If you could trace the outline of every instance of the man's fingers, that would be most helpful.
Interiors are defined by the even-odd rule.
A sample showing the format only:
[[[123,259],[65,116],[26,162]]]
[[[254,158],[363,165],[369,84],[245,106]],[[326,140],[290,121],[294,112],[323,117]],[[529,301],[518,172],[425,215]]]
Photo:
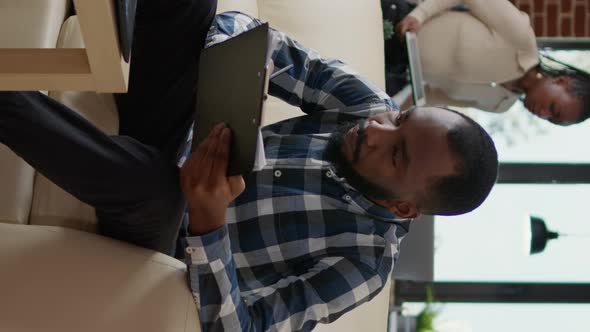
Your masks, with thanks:
[[[202,156],[207,150],[211,141],[211,137],[213,136],[216,131],[217,126],[215,126],[207,136],[197,147],[193,152],[196,156]]]
[[[231,134],[231,130],[228,128],[224,128],[221,132],[219,137],[218,144],[214,157],[212,173],[215,177],[226,177],[228,165],[230,148]]]
[[[207,154],[213,154],[208,151],[214,148],[215,141],[215,137],[218,136],[221,130],[224,126],[224,124],[219,124],[213,128],[209,134],[189,156],[185,162],[181,169],[181,185],[187,189],[196,183],[208,178],[210,171],[210,165],[207,169]]]
[[[224,124],[220,124],[215,127],[212,133],[210,140],[211,140],[205,155],[203,157],[202,161],[202,166],[206,175],[211,176],[214,172],[214,166],[217,153],[219,149],[221,136],[225,126]]]
[[[210,162],[211,157],[215,152],[217,148],[218,138],[222,130],[225,126],[225,124],[221,123],[215,126],[211,131],[205,140],[200,144],[195,152],[197,153],[196,159],[197,158],[196,162],[194,166],[196,170],[205,174],[209,174]]]
[[[396,33],[399,40],[401,41],[405,39],[405,33],[409,31],[412,32],[417,32],[420,28],[420,23],[417,19],[412,16],[406,16],[396,27]]]
[[[407,29],[407,22],[405,21],[399,22],[396,28],[396,33],[399,40],[403,40],[405,36],[406,35],[404,35]]]
[[[232,200],[236,198],[239,194],[243,192],[245,188],[245,183],[243,178],[240,174],[236,176],[232,176],[228,178],[228,182],[232,196]]]

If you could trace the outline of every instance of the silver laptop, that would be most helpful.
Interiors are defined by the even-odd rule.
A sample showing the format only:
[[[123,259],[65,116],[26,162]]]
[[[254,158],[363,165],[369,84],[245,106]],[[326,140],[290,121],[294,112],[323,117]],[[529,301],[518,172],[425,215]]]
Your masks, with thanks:
[[[426,96],[424,86],[424,82],[420,59],[419,49],[418,47],[416,34],[413,32],[406,32],[405,37],[408,55],[410,76],[411,85],[412,89],[412,93],[414,105],[418,106],[422,106],[426,104]]]

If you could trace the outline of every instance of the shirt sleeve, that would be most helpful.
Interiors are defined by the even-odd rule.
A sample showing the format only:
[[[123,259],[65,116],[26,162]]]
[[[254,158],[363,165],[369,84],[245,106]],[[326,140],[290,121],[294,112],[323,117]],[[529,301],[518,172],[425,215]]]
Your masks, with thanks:
[[[500,113],[508,111],[518,99],[519,95],[515,94],[504,93],[496,90],[501,88],[497,88],[474,85],[467,95],[454,96],[445,92],[444,90],[427,84],[425,88],[426,97],[429,102],[436,105],[442,105],[460,107],[472,107],[487,112]],[[460,85],[460,83],[447,82],[444,87],[448,88],[453,85]]]
[[[298,331],[311,331],[317,323],[329,323],[361,304],[373,298],[383,287],[391,267],[392,258],[379,260],[379,266],[343,257],[327,257],[320,259],[300,274],[286,276],[274,284],[244,295],[240,291],[235,263],[231,251],[227,225],[203,236],[187,238],[187,262],[191,289],[199,312],[202,332],[219,331],[277,331],[281,330]]]
[[[375,85],[367,80],[342,61],[335,59],[323,59],[317,51],[305,47],[282,32],[271,29],[273,41],[272,59],[274,63],[276,71],[291,65],[291,69],[271,80],[269,84],[269,94],[300,108],[304,112],[310,114],[321,110],[341,108],[363,104],[387,104],[396,109],[398,108],[388,95]],[[207,46],[217,43],[262,24],[260,21],[245,14],[237,12],[225,12],[217,16],[209,33]]]
[[[453,7],[462,3],[464,1],[458,0],[426,0],[422,2],[411,12],[408,15],[412,16],[418,20],[422,24],[428,20],[432,17],[441,13]]]
[[[419,5],[409,14],[417,19],[423,24],[431,17],[460,4],[464,4],[468,6],[470,14],[487,26],[490,30],[494,31],[504,38],[514,49],[518,50],[527,51],[537,46],[534,33],[528,15],[520,11],[511,3],[507,0],[426,0]]]

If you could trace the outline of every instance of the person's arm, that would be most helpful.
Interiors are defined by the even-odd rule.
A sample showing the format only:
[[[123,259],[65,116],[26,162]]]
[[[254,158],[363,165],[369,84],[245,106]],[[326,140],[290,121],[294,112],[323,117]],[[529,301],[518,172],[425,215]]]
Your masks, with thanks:
[[[357,73],[341,61],[334,59],[323,59],[318,52],[307,48],[280,31],[271,29],[272,36],[275,46],[272,57],[276,71],[293,64],[291,69],[271,80],[269,86],[269,94],[279,98],[290,104],[301,108],[303,112],[308,113],[329,109],[339,108],[367,103],[381,103],[388,104],[397,109],[397,106],[386,93]],[[260,21],[245,14],[237,12],[226,12],[216,16],[208,37],[207,46],[215,44],[262,24]]]
[[[273,285],[262,288],[246,296],[241,296],[236,270],[237,266],[232,256],[227,227],[199,237],[188,238],[188,267],[191,287],[199,312],[202,332],[219,331],[231,332],[236,331],[311,331],[317,323],[329,323],[375,296],[384,286],[390,265],[376,266],[343,257],[326,257],[319,260],[304,273],[284,277]]]
[[[419,3],[417,7],[408,14],[408,16],[411,16],[417,19],[420,24],[423,24],[432,17],[441,13],[457,5],[464,3],[464,1],[460,0],[426,0],[420,3]],[[495,1],[491,0],[488,2]]]
[[[242,176],[227,176],[231,135],[230,129],[221,123],[213,128],[208,136],[186,160],[181,167],[179,176],[182,190],[188,204],[189,220],[189,233],[193,235],[199,235],[208,233],[223,227],[226,222],[226,212],[228,205],[246,188]]]
[[[241,176],[226,177],[229,154],[230,130],[219,124],[188,158],[182,167],[180,173],[181,188],[188,202],[190,236],[186,238],[187,263],[190,285],[199,313],[202,332],[219,331],[262,331],[275,330],[310,331],[319,322],[328,323],[375,296],[383,287],[392,267],[393,246],[377,247],[372,252],[383,254],[374,257],[357,257],[327,256],[312,262],[306,270],[283,278],[272,285],[258,289],[243,297],[238,282],[237,264],[234,260],[226,223],[227,206],[244,190],[244,182]],[[374,238],[365,243],[375,243]]]
[[[529,50],[531,47],[531,43],[535,43],[535,36],[531,26],[528,15],[520,11],[511,3],[507,0],[426,0],[418,5],[408,16],[414,17],[421,25],[433,16],[460,4],[464,4],[468,6],[470,14],[486,25],[489,29],[499,34],[503,38],[513,47],[518,50]]]
[[[425,87],[426,98],[430,105],[438,105],[447,106],[464,107],[462,108],[471,107],[487,112],[500,113],[504,112],[511,108],[516,101],[518,99],[515,97],[504,96],[503,98],[492,99],[486,98],[483,100],[475,95],[472,95],[470,99],[461,98],[463,99],[454,98],[448,95],[443,90],[427,85]],[[486,97],[490,97],[489,93]]]
[[[474,100],[456,99],[451,97],[446,94],[440,89],[433,87],[426,83],[425,88],[425,92],[426,98],[430,104],[435,105],[451,106],[462,107],[474,107],[476,108],[480,105]]]

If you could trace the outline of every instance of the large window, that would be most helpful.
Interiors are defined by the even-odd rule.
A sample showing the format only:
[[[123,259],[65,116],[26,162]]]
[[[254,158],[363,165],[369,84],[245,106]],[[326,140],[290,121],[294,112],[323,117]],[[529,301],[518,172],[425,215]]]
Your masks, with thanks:
[[[590,196],[590,185],[526,185],[498,184],[482,207],[467,215],[454,217],[437,217],[435,223],[435,280],[442,281],[553,282],[590,282],[590,257],[586,255],[590,248],[590,228],[590,216],[587,212]],[[530,215],[541,217],[545,222],[548,228],[562,234],[559,238],[548,242],[544,251],[530,256],[531,227]]]
[[[571,282],[590,282],[590,259],[581,254],[590,250],[590,218],[587,211],[590,201],[590,184],[498,184],[482,207],[467,215],[454,217],[437,217],[435,224],[435,280]],[[519,101],[507,114],[488,114],[484,112],[471,110],[467,111],[491,133],[497,146],[501,162],[550,163],[570,164],[577,163],[590,163],[590,121],[567,127],[558,126],[532,116]],[[530,215],[541,217],[549,228],[564,234],[560,238],[550,241],[545,251],[535,255],[528,255],[530,236]],[[590,71],[590,51],[557,51],[550,54],[556,57]]]
[[[576,332],[585,332],[589,331],[590,319],[588,315],[590,308],[590,304],[475,304],[449,303],[439,306],[440,313],[437,317],[436,332],[496,332],[500,331],[507,332],[555,332],[559,331]],[[423,308],[421,304],[410,303],[405,306],[409,314],[417,314]]]
[[[561,184],[541,179],[532,182],[530,178],[522,183],[501,183],[496,185],[486,202],[474,212],[461,216],[435,218],[434,282],[535,283],[565,283],[590,284],[590,212],[590,182]],[[470,109],[464,110],[490,132],[498,148],[500,161],[504,163],[526,163],[532,174],[535,167],[551,163],[567,167],[577,164],[590,164],[590,121],[563,128],[537,118],[525,110],[520,102],[505,114],[492,114]],[[439,332],[533,331],[538,332],[571,331],[590,331],[590,304],[539,303],[447,303],[441,304],[437,327]],[[559,238],[550,240],[542,252],[530,255],[531,227],[530,216],[541,217],[549,229],[560,234]],[[590,71],[590,51],[559,51],[551,54]],[[424,307],[424,303],[404,303],[404,311],[416,314]],[[590,178],[590,174],[576,174],[582,177]]]

